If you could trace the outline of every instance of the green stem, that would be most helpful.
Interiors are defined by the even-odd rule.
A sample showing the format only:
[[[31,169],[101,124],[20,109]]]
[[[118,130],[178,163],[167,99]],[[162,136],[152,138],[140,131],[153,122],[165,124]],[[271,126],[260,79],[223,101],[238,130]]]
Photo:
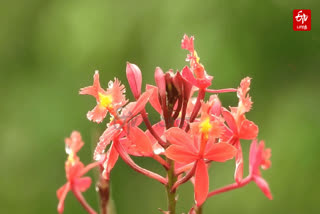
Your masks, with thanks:
[[[176,214],[176,190],[171,191],[173,186],[177,179],[177,178],[174,172],[174,161],[169,159],[167,160],[170,166],[169,170],[168,171],[168,183],[166,187],[167,193],[168,206],[168,210],[170,214]]]

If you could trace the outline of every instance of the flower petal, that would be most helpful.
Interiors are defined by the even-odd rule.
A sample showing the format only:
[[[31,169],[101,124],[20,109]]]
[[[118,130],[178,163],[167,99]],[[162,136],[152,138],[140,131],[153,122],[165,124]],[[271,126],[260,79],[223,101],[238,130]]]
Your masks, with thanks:
[[[67,183],[60,188],[59,188],[57,192],[57,196],[59,200],[58,206],[57,209],[60,214],[62,214],[64,210],[64,202],[68,192],[69,192],[70,188],[70,184],[69,182]]]
[[[113,168],[115,165],[118,159],[119,155],[113,144],[112,144],[109,149],[106,156],[106,159],[103,165],[104,169],[102,173],[105,179],[109,180],[110,178],[110,173]]]
[[[141,156],[152,156],[153,154],[153,150],[151,141],[148,137],[142,130],[137,127],[128,127],[128,138],[132,146],[130,148],[137,152],[141,154]]]
[[[237,127],[236,122],[233,116],[230,112],[225,109],[223,109],[222,112],[222,114],[225,120],[229,127],[236,136],[238,132],[237,130]]]
[[[168,147],[165,152],[166,157],[167,157],[178,162],[183,163],[189,163],[193,162],[198,158],[197,154],[196,154],[189,150],[185,147],[174,145],[172,145]]]
[[[207,197],[209,188],[209,178],[206,164],[205,163],[201,158],[200,160],[198,160],[195,173],[195,183],[194,188],[196,205],[199,207],[200,206],[204,203]]]
[[[194,36],[190,36],[190,38],[185,34],[183,37],[182,41],[181,42],[181,48],[184,49],[185,49],[192,53],[194,52]]]
[[[246,119],[247,120],[242,121],[241,125],[240,130],[239,138],[243,139],[252,140],[250,139],[255,139],[257,137],[259,130],[257,125],[253,122]]]
[[[146,86],[146,90],[154,89],[152,94],[149,99],[149,101],[152,107],[160,114],[162,114],[161,104],[160,104],[158,92],[158,88],[156,86],[150,85],[147,84]]]
[[[142,79],[141,71],[137,65],[127,62],[126,73],[128,82],[132,92],[135,98],[138,99],[141,93],[141,89]]]
[[[101,123],[106,116],[107,112],[108,112],[107,108],[104,107],[98,104],[98,105],[95,106],[95,108],[87,113],[87,118],[91,121],[98,123]]]
[[[133,105],[131,111],[129,111],[130,115],[128,116],[127,120],[129,120],[133,117],[135,116],[143,110],[153,92],[153,89],[150,89],[143,93],[137,101],[132,103],[135,103],[135,105]]]
[[[165,132],[166,139],[172,144],[181,146],[192,152],[195,152],[196,148],[194,147],[193,138],[183,130],[177,127],[172,127],[174,128],[171,128]]]
[[[95,149],[94,154],[94,160],[100,160],[101,156],[101,155],[109,144],[114,136],[115,136],[117,132],[119,132],[117,125],[111,125],[113,126],[109,126],[104,132],[99,139],[99,141]]]
[[[90,177],[85,177],[77,179],[75,181],[76,188],[80,190],[82,192],[86,191],[90,186],[92,182]]]
[[[224,162],[234,157],[237,151],[235,147],[229,144],[225,143],[215,143],[217,144],[210,145],[210,150],[206,150],[205,153],[204,157],[207,159],[214,161],[220,162]]]
[[[260,188],[265,195],[265,196],[271,200],[273,199],[268,183],[261,177],[259,176],[254,176],[253,178],[258,187]]]
[[[234,178],[235,176],[235,181],[238,183],[240,183],[243,177],[243,155],[241,145],[239,141],[235,144],[236,149],[237,147],[236,158],[235,156],[236,162],[236,166],[235,173]]]
[[[84,95],[89,95],[94,96],[98,101],[99,97],[99,94],[98,96],[99,91],[103,91],[103,90],[100,85],[99,78],[99,72],[97,71],[95,71],[95,73],[93,77],[94,79],[93,85],[92,86],[84,87],[86,88],[81,88],[79,94]]]

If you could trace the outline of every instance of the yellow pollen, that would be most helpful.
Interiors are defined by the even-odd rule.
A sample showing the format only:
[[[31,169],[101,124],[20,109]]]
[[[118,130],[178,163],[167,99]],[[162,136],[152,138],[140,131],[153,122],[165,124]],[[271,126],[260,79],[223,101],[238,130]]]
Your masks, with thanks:
[[[110,95],[104,95],[101,93],[99,93],[99,95],[100,105],[101,105],[106,108],[110,108],[112,104],[112,96]]]
[[[207,118],[202,122],[200,124],[200,132],[201,132],[206,135],[208,135],[209,131],[211,130],[212,126],[210,122],[210,120],[211,119]]]
[[[75,160],[73,152],[71,152],[68,156],[68,160],[67,161],[68,165],[73,165],[75,162]]]
[[[196,58],[196,62],[199,63],[200,59],[198,56],[196,51],[193,52],[195,53],[193,53]]]

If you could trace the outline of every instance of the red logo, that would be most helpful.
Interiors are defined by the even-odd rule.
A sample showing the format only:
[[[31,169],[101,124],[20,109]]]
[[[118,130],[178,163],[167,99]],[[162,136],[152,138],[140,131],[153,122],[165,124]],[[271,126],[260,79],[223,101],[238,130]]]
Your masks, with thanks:
[[[307,9],[295,9],[297,10],[293,10],[293,30],[296,31],[310,31],[311,29],[311,10]]]

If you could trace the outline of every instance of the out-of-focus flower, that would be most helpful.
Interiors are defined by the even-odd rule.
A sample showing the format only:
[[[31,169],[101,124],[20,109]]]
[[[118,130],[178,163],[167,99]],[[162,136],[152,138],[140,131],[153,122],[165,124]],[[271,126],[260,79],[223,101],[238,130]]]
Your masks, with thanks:
[[[262,178],[260,170],[260,167],[265,170],[269,168],[271,165],[270,156],[271,158],[271,149],[269,148],[265,149],[265,146],[264,141],[260,141],[258,145],[257,140],[253,140],[253,141],[250,147],[249,163],[249,167],[250,177],[251,175],[253,180],[266,196],[267,197],[271,200],[272,200],[272,196],[268,183]]]

